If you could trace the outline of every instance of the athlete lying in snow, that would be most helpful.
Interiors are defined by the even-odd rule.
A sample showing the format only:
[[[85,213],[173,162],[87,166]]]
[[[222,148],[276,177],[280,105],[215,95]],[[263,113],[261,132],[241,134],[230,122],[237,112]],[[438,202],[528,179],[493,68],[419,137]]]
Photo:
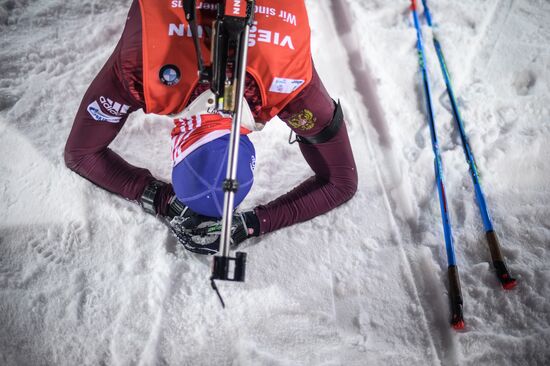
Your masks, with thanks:
[[[140,203],[150,213],[166,218],[182,244],[188,249],[198,253],[211,254],[218,250],[220,234],[216,232],[223,203],[221,183],[225,177],[226,161],[225,151],[229,134],[230,120],[221,114],[208,113],[207,106],[202,106],[210,86],[198,84],[195,52],[180,2],[157,2],[153,0],[133,0],[123,34],[112,55],[89,87],[81,103],[65,148],[65,160],[68,167],[104,189]],[[312,65],[310,49],[310,31],[304,2],[293,0],[257,0],[256,22],[250,37],[245,96],[254,121],[241,131],[238,180],[241,184],[235,200],[237,206],[248,193],[253,180],[254,148],[246,134],[278,115],[297,134],[301,152],[315,174],[288,193],[271,202],[244,213],[235,213],[232,231],[232,244],[310,219],[327,212],[350,199],[357,189],[357,176],[355,164],[340,106],[331,99]],[[198,101],[180,118],[176,118],[172,134],[173,162],[172,184],[159,181],[146,169],[132,166],[108,147],[122,128],[130,113],[143,107],[147,113],[178,114],[194,101]],[[204,54],[208,54],[209,34],[206,24],[215,15],[216,1],[198,2]]]

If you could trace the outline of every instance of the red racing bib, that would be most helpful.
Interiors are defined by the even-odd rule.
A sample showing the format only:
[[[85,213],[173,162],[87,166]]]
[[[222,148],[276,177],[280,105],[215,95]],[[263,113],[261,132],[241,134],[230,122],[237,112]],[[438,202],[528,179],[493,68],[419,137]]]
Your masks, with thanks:
[[[276,115],[312,80],[312,65],[310,45],[310,28],[304,0],[257,0],[255,7],[255,21],[250,33],[247,71],[256,81],[261,92],[262,106],[259,116],[260,121],[267,121]],[[181,112],[188,103],[191,94],[198,82],[197,61],[190,28],[185,18],[181,0],[139,0],[142,16],[143,68],[144,91],[147,113],[170,114]],[[218,5],[216,0],[204,1],[198,0],[197,5],[198,12],[197,21],[199,26],[198,33],[205,60],[210,60],[209,33],[216,15]]]

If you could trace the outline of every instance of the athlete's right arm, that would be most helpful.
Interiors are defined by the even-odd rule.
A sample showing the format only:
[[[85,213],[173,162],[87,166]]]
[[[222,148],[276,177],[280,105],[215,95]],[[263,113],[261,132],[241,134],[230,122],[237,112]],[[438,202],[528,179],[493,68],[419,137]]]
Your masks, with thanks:
[[[112,55],[91,84],[85,94],[75,118],[74,123],[66,144],[64,154],[66,165],[74,171],[102,188],[134,201],[139,200],[145,188],[154,178],[147,169],[132,166],[108,147],[122,128],[131,112],[144,107],[144,103],[142,90],[141,21],[138,2],[134,1],[130,9],[126,25],[121,38]],[[164,214],[165,203],[173,193],[171,185],[167,185],[161,193],[162,208],[157,209],[159,214]]]

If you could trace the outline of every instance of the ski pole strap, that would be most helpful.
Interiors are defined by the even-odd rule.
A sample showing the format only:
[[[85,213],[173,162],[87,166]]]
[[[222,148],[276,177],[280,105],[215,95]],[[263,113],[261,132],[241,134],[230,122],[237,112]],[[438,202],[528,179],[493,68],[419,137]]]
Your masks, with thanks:
[[[212,288],[215,292],[217,294],[218,298],[219,299],[223,309],[224,307],[225,309],[225,303],[223,299],[215,282],[214,276],[210,278]]]
[[[189,28],[191,31],[193,41],[197,60],[197,64],[199,79],[200,83],[205,83],[209,81],[210,77],[210,71],[206,69],[205,64],[200,45],[198,33],[198,27],[196,21],[196,0],[184,0],[183,6],[185,17],[189,24]]]
[[[343,122],[343,113],[340,101],[338,103],[334,102],[335,106],[336,106],[333,118],[329,125],[316,135],[307,137],[296,135],[296,141],[306,144],[318,144],[326,142],[330,140],[337,134],[340,129]]]
[[[185,15],[188,22],[195,20],[196,16],[196,0],[184,0],[182,5],[184,10]]]

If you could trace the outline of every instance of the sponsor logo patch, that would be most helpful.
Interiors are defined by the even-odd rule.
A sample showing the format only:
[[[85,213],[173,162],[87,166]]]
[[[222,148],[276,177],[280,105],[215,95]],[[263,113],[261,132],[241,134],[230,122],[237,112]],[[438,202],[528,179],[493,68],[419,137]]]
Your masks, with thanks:
[[[296,129],[306,131],[311,129],[314,127],[317,120],[309,109],[305,109],[291,117],[288,122],[290,126]]]
[[[127,105],[119,103],[108,98],[100,95],[99,102],[96,100],[88,105],[87,110],[90,115],[94,120],[112,123],[119,123],[123,115],[127,114],[130,107]]]
[[[121,104],[103,96],[101,96],[99,100],[104,109],[108,111],[111,114],[115,116],[121,116],[127,114],[129,107],[128,105],[122,104]]]
[[[305,81],[303,80],[275,77],[270,87],[269,91],[272,92],[286,94],[290,94],[298,89]]]
[[[170,64],[167,64],[162,67],[159,72],[159,77],[161,81],[164,85],[171,86],[175,85],[180,81],[181,77],[181,73],[178,67],[174,65]]]
[[[102,121],[112,123],[119,123],[121,119],[121,117],[117,117],[109,115],[103,112],[100,106],[97,101],[93,101],[92,103],[88,105],[87,110],[88,112],[94,120],[98,121]]]
[[[266,29],[257,28],[258,23],[256,20],[250,30],[249,41],[249,47],[254,47],[260,44],[269,44],[289,49],[293,51],[295,50],[294,42],[292,36],[293,35],[284,34]],[[191,38],[192,34],[190,26],[184,24],[170,23],[168,26],[168,37],[186,37]],[[212,31],[210,27],[203,27],[198,24],[197,31],[198,38],[203,38],[205,34],[209,35]]]

